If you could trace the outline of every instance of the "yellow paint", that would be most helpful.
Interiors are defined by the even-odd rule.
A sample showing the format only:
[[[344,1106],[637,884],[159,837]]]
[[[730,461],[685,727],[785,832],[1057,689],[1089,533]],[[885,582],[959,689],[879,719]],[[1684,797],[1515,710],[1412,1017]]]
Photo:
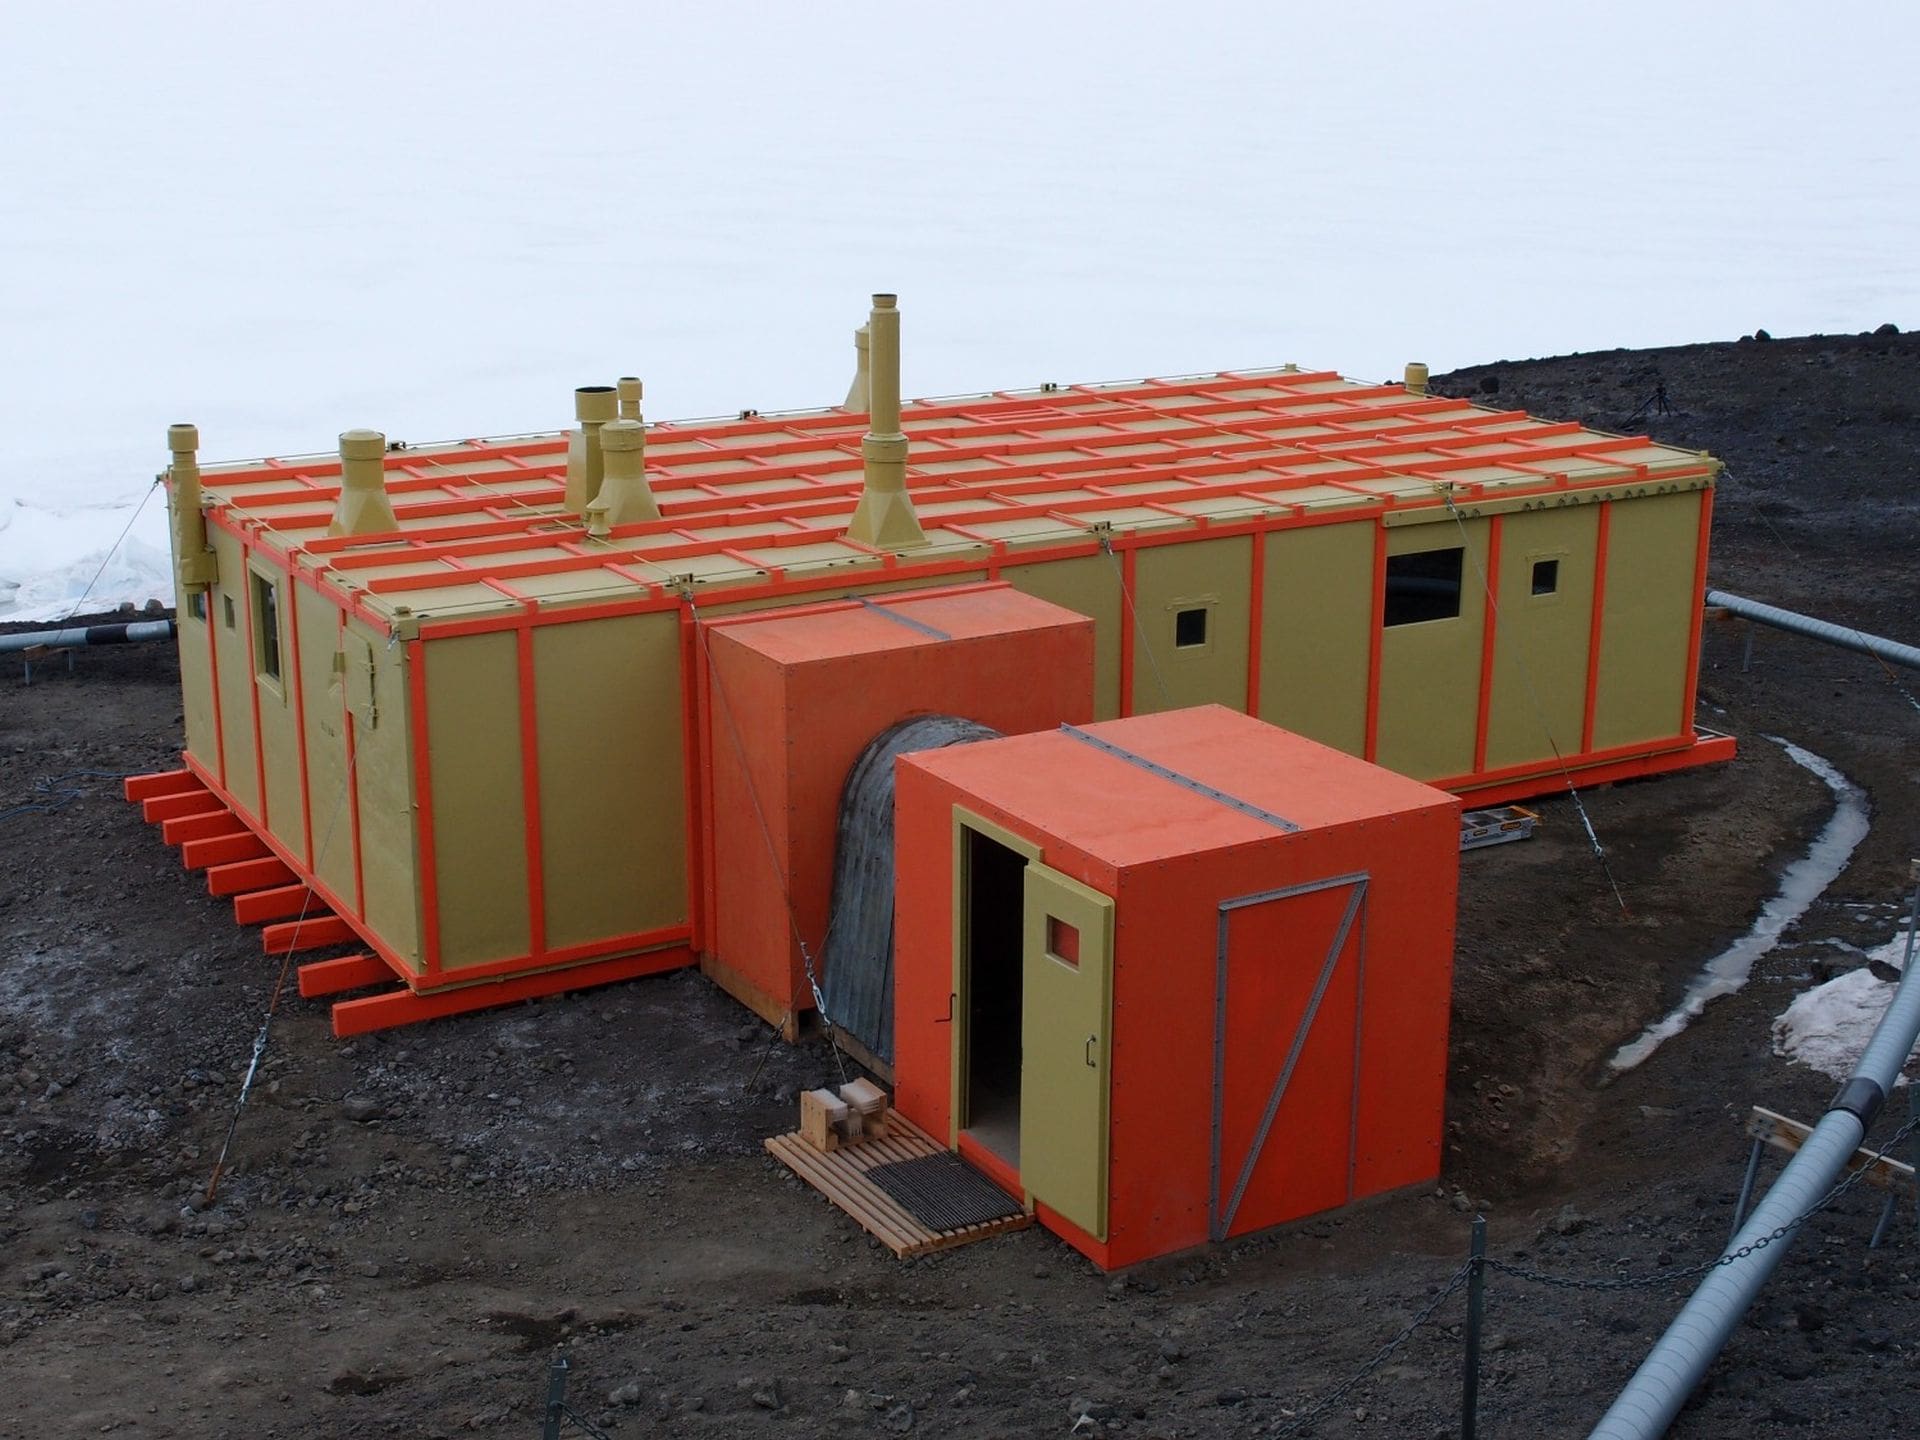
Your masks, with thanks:
[[[1040,860],[1040,847],[961,806],[954,806],[951,847],[953,883],[952,894],[952,1050],[949,1148],[957,1148],[959,1134],[968,1124],[967,1099],[970,1088],[971,998],[968,959],[970,943],[971,878],[969,832],[977,833],[1026,858],[1030,867]]]
[[[511,633],[494,633],[428,641],[424,646],[429,756],[441,966],[448,969],[526,955],[530,948],[526,834],[523,799],[516,639]]]
[[[209,622],[213,627],[217,665],[217,697],[221,718],[221,744],[227,788],[249,813],[259,815],[260,797],[254,747],[252,696],[254,684],[254,656],[246,638],[249,574],[239,542],[225,530],[215,530],[211,536],[221,580],[208,590]]]
[[[1694,592],[1700,495],[1682,492],[1612,505],[1594,733],[1595,749],[1676,737],[1691,723],[1682,710],[1694,677],[1684,673],[1693,617],[1702,598]]]
[[[344,685],[353,727],[355,754],[354,780],[359,811],[366,921],[380,939],[417,972],[420,968],[421,907],[406,646],[350,618],[344,648]]]
[[[168,438],[170,455],[168,499],[176,579],[182,591],[200,594],[217,578],[216,560],[208,544],[202,508],[202,495],[197,458],[199,439],[197,428],[189,424],[169,425]]]
[[[564,509],[573,514],[582,514],[601,489],[604,477],[603,458],[598,435],[604,424],[618,418],[619,394],[614,386],[595,385],[575,388],[576,426],[569,439],[566,473]]]
[[[338,441],[341,475],[341,488],[327,533],[332,536],[356,536],[397,531],[399,527],[386,489],[384,463],[387,445],[384,434],[369,429],[354,429],[341,433]]]
[[[253,609],[252,681],[257,689],[260,742],[265,784],[268,827],[272,837],[295,855],[305,856],[304,796],[300,787],[298,727],[292,698],[293,652],[287,581],[279,570],[257,557],[249,564],[248,600]],[[264,667],[268,656],[277,654],[279,676],[271,676]],[[276,603],[270,608],[259,603],[264,594],[274,595]]]
[[[1115,719],[1120,713],[1120,641],[1123,609],[1118,560],[1104,554],[1026,565],[1006,566],[997,577],[1024,593],[1092,618],[1095,628],[1093,717],[1097,720]]]
[[[1250,618],[1252,538],[1239,536],[1140,549],[1135,555],[1134,620],[1135,625],[1131,703],[1135,714],[1213,703],[1245,710]],[[1179,614],[1196,610],[1206,613],[1204,643],[1183,646],[1176,643]]]
[[[1503,517],[1492,693],[1487,730],[1486,767],[1492,769],[1574,755],[1581,749],[1598,515],[1596,507],[1584,505],[1507,514]],[[1535,565],[1551,562],[1558,569],[1553,594],[1532,594]]]
[[[1364,751],[1368,681],[1369,631],[1371,625],[1373,526],[1349,523],[1275,531],[1266,536],[1260,666],[1260,718],[1356,755]]]
[[[326,598],[306,585],[291,586],[294,602],[292,617],[300,636],[299,686],[303,699],[307,761],[307,803],[310,816],[316,876],[349,906],[354,902],[354,842],[346,786],[347,777],[345,708],[347,675],[336,607]]]
[[[1114,901],[1039,863],[1026,867],[1023,937],[1021,1124],[1021,1181],[1029,1195],[1103,1241],[1107,1234],[1111,1011]],[[1078,930],[1078,963],[1069,963],[1048,948],[1050,919]]]
[[[1463,547],[1460,613],[1456,617],[1383,627],[1376,763],[1419,780],[1460,776],[1472,771],[1476,738],[1485,601],[1484,584],[1487,520],[1464,520],[1465,546],[1461,526],[1448,517],[1435,523],[1390,530],[1386,543],[1389,555]]]
[[[686,803],[680,694],[679,619],[675,614],[647,614],[541,627],[534,632],[537,755],[539,766],[548,946],[558,948],[675,925],[687,919]]]

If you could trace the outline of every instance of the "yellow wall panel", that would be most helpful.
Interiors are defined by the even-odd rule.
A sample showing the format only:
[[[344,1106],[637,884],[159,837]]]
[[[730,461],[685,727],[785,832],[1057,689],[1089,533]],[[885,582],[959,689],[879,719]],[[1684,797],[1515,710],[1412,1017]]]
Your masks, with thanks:
[[[199,619],[190,612],[187,593],[176,588],[177,639],[181,679],[186,752],[218,780],[220,767],[209,643],[209,622],[219,602],[209,593],[203,596],[207,608]]]
[[[537,742],[548,946],[556,949],[686,922],[688,901],[679,618],[675,613],[628,616],[535,628],[534,637]]]
[[[1581,749],[1594,581],[1598,510],[1593,504],[1503,515],[1492,697],[1489,713],[1486,766],[1495,769],[1575,754]],[[1552,592],[1534,594],[1536,567],[1552,567]]]
[[[301,634],[299,676],[303,701],[309,809],[316,876],[348,905],[354,904],[354,843],[347,792],[345,669],[335,667],[335,654],[343,654],[337,607],[309,586],[294,586],[293,618]]]
[[[1372,558],[1375,527],[1370,523],[1348,523],[1273,531],[1266,537],[1261,645],[1260,718],[1358,756],[1364,752],[1373,577]]]
[[[355,749],[354,778],[360,824],[361,864],[366,923],[410,968],[420,969],[421,909],[406,648],[357,620],[349,620],[345,640],[345,688]]]
[[[1132,680],[1132,710],[1141,713],[1215,703],[1241,710],[1246,709],[1250,623],[1252,539],[1248,535],[1140,549],[1136,554],[1134,602],[1136,628]],[[1180,615],[1197,610],[1205,612],[1204,638],[1197,644],[1179,644]]]
[[[305,858],[305,815],[300,773],[299,735],[293,689],[292,597],[283,571],[257,558],[252,563],[244,591],[250,608],[254,639],[249,666],[257,695],[267,823],[271,836],[295,856]],[[264,607],[257,603],[265,592],[276,597],[273,607]],[[265,667],[270,653],[280,673],[272,676]]]
[[[1692,719],[1682,714],[1693,677],[1685,673],[1692,625],[1702,598],[1695,591],[1696,552],[1702,496],[1696,491],[1615,502],[1612,506],[1594,732],[1595,749],[1679,736]]]
[[[213,626],[217,667],[217,697],[220,709],[223,768],[227,789],[247,811],[257,817],[261,806],[254,738],[253,699],[253,658],[246,636],[248,570],[240,543],[225,530],[209,529],[209,538],[218,558],[219,585],[209,591],[209,624]]]
[[[434,856],[441,965],[450,968],[522,956],[531,948],[519,717],[520,684],[514,634],[495,633],[426,641],[423,646]]]
[[[1460,522],[1448,521],[1400,527],[1388,531],[1388,556],[1462,547],[1459,615],[1385,627],[1382,634],[1377,763],[1419,780],[1457,777],[1473,770],[1485,605],[1484,585],[1487,520],[1465,520],[1465,543]]]
[[[1120,640],[1123,616],[1119,566],[1116,558],[1103,554],[1002,568],[999,577],[1020,591],[1086,616],[1095,622],[1094,719],[1114,719],[1120,714]]]

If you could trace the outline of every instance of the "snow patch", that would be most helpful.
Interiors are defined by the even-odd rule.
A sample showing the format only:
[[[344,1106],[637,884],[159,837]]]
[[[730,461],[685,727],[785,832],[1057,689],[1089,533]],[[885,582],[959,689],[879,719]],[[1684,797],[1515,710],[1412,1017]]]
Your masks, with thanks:
[[[1849,1079],[1897,988],[1897,981],[1881,979],[1864,965],[1799,994],[1772,1025],[1773,1047],[1776,1056],[1804,1065],[1836,1080]],[[1911,931],[1904,927],[1891,941],[1868,953],[1868,959],[1899,968],[1905,960]]]

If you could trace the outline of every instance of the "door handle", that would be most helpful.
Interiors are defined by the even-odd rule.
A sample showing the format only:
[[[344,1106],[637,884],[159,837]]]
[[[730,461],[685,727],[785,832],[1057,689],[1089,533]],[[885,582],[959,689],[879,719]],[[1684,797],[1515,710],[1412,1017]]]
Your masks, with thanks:
[[[1089,1068],[1098,1068],[1097,1062],[1094,1056],[1094,1050],[1098,1043],[1097,1035],[1090,1034],[1086,1039],[1083,1051],[1084,1064]]]

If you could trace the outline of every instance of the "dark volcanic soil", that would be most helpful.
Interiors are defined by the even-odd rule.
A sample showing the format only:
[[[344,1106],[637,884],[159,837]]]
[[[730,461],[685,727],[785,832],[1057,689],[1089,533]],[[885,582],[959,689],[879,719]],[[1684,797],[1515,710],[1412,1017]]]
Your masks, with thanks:
[[[1038,1230],[901,1265],[762,1156],[760,1138],[790,1124],[796,1088],[834,1078],[823,1048],[787,1049],[696,975],[684,974],[339,1045],[320,1005],[294,1001],[279,1017],[218,1204],[198,1208],[276,971],[102,777],[69,779],[63,808],[0,818],[8,862],[0,888],[0,1435],[537,1436],[548,1354],[565,1346],[581,1413],[617,1435],[1266,1435],[1366,1362],[1459,1268],[1471,1208],[1487,1211],[1495,1256],[1574,1277],[1640,1274],[1712,1257],[1726,1235],[1751,1103],[1814,1119],[1833,1082],[1771,1055],[1769,1022],[1804,985],[1890,937],[1920,836],[1920,676],[1767,631],[1742,672],[1742,625],[1708,627],[1701,721],[1741,737],[1733,765],[1587,796],[1626,906],[1591,856],[1569,800],[1547,799],[1537,839],[1464,858],[1446,1185],[1108,1278]],[[1718,498],[1714,584],[1909,640],[1920,639],[1920,340],[1866,335],[1620,352],[1473,368],[1437,380],[1440,389],[1711,450],[1730,465]],[[1691,1437],[1910,1434],[1920,1420],[1920,1240],[1905,1219],[1886,1249],[1865,1248],[1877,1205],[1855,1193],[1808,1227],[1675,1433]],[[1491,1277],[1483,1434],[1585,1434],[1675,1308],[1681,1288],[1598,1293],[1539,1287]],[[0,811],[43,798],[42,777],[169,767],[179,738],[175,666],[165,650],[96,651],[30,689],[0,674]],[[1874,827],[1846,871],[1754,978],[1636,1071],[1608,1083],[1605,1056],[1675,1001],[1698,964],[1742,931],[1832,808],[1828,791],[1766,735],[1824,755],[1871,794]],[[1443,1436],[1458,1425],[1460,1296],[1324,1416],[1321,1435]],[[1671,414],[1634,414],[1662,385]]]

